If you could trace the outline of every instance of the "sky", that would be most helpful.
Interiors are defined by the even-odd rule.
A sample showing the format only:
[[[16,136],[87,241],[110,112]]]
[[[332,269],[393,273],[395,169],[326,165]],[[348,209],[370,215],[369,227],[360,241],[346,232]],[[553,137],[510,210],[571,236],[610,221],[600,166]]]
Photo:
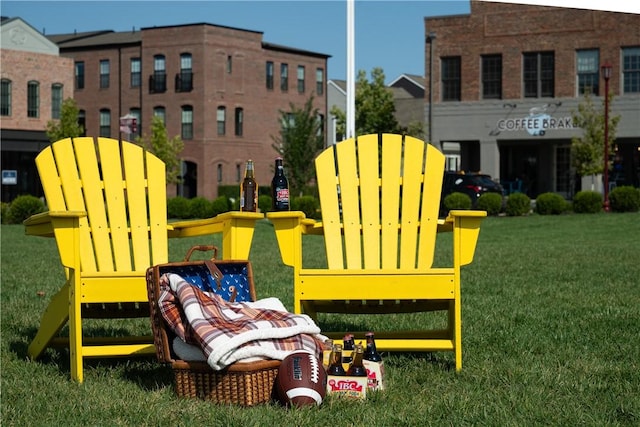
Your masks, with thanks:
[[[345,0],[298,0],[294,1],[252,0],[165,1],[161,0],[135,1],[97,1],[93,0],[75,1],[4,1],[0,3],[1,16],[19,17],[46,35],[101,30],[129,31],[146,27],[200,23],[207,23],[263,32],[263,41],[329,55],[327,75],[329,79],[346,80],[346,50],[347,7]],[[424,50],[424,17],[466,14],[470,12],[470,0],[356,0],[354,8],[355,70],[364,70],[369,74],[374,67],[382,67],[387,84],[404,74],[425,75]],[[636,0],[564,0],[549,1],[539,0],[538,4],[574,4],[578,7],[607,8],[640,13],[640,2]]]

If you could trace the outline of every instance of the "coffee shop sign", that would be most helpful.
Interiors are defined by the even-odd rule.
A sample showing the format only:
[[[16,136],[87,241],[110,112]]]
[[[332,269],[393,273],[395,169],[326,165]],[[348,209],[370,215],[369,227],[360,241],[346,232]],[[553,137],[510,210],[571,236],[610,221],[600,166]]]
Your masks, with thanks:
[[[553,117],[546,112],[546,106],[542,107],[535,107],[530,109],[529,116],[521,118],[506,118],[498,120],[496,129],[502,132],[525,130],[532,136],[544,136],[548,130],[574,129],[573,119],[569,116],[563,117]]]

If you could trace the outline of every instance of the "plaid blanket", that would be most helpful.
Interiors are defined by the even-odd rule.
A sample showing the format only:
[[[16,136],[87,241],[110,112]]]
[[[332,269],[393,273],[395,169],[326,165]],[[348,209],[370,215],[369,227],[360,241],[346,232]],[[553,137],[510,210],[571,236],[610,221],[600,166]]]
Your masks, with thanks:
[[[281,360],[293,351],[304,350],[317,355],[322,352],[322,343],[319,329],[308,315],[298,315],[284,311],[256,307],[254,304],[241,302],[230,303],[218,295],[204,292],[192,285],[176,274],[166,273],[160,277],[160,288],[159,307],[163,317],[174,332],[187,343],[202,348],[208,363],[214,370],[220,370],[233,363],[257,357]]]

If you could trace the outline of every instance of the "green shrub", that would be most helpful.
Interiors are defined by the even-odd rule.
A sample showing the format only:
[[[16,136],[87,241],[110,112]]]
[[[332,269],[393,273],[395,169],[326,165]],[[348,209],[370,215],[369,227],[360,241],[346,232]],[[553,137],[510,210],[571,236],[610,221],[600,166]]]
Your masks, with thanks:
[[[203,197],[196,197],[189,200],[189,218],[201,219],[205,218],[209,218],[214,216],[213,211],[213,207],[211,201]]]
[[[476,205],[477,209],[486,211],[488,215],[498,215],[502,209],[502,205],[503,199],[501,194],[495,193],[484,193],[479,197]]]
[[[229,199],[225,196],[220,196],[213,200],[211,204],[212,206],[213,216],[215,216],[222,213],[227,212],[231,210],[231,204]]]
[[[320,217],[318,212],[319,204],[319,200],[312,196],[301,196],[299,197],[295,197],[291,199],[291,210],[304,212],[307,218],[313,218],[315,219]]]
[[[609,194],[609,202],[611,210],[615,212],[636,212],[640,210],[640,189],[637,189],[631,186],[623,186],[614,188]]]
[[[452,210],[459,209],[466,210],[471,209],[472,205],[472,201],[470,197],[466,194],[459,192],[453,192],[445,197],[444,204],[447,210]]]
[[[531,200],[526,194],[522,193],[512,193],[508,198],[506,204],[506,214],[510,216],[520,216],[529,214],[531,210]]]
[[[258,207],[260,211],[260,212],[264,213],[268,212],[272,210],[272,197],[269,195],[263,195],[265,194],[258,196]]]
[[[14,199],[10,204],[7,214],[7,223],[14,224],[19,224],[32,215],[43,212],[46,210],[44,203],[38,198],[31,195],[21,195]]]
[[[167,201],[167,214],[168,218],[187,218],[189,215],[189,199],[181,196],[170,198]]]
[[[8,216],[10,205],[9,203],[5,202],[0,202],[0,219],[2,224],[4,224],[8,222]]]
[[[572,208],[575,213],[599,213],[602,209],[603,201],[602,196],[600,193],[592,191],[580,191],[575,194],[573,198]]]
[[[566,200],[560,195],[556,193],[548,192],[539,195],[536,199],[536,212],[541,215],[557,215],[562,213],[566,211],[568,206]]]

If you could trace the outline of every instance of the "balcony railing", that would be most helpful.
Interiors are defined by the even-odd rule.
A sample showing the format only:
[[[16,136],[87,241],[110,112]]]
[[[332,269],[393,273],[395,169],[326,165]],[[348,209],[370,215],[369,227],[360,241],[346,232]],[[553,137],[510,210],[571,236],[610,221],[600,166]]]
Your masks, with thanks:
[[[166,72],[154,72],[149,78],[149,93],[162,93],[166,92]]]
[[[191,92],[193,89],[193,73],[190,71],[181,71],[180,73],[176,74],[175,79],[175,92]]]

